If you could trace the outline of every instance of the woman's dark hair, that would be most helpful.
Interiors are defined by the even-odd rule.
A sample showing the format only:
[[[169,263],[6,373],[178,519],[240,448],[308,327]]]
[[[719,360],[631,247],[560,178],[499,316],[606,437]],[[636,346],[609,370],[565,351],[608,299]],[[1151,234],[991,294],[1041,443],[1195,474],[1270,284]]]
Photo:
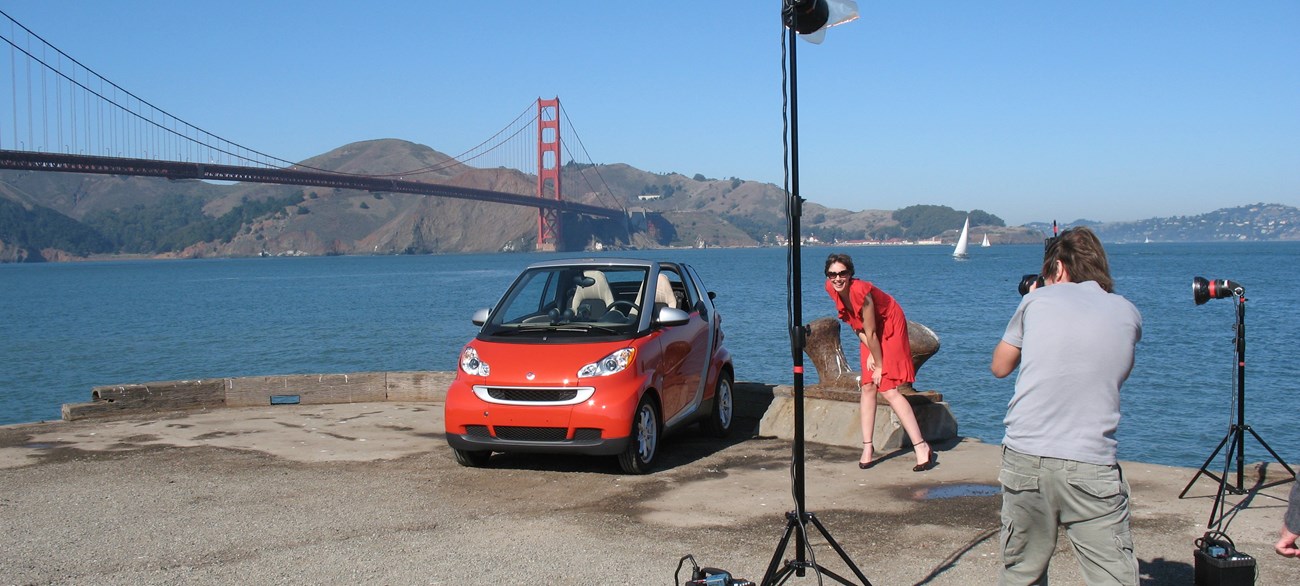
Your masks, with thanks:
[[[1096,281],[1103,290],[1113,293],[1113,280],[1110,274],[1107,257],[1099,238],[1089,228],[1081,226],[1068,229],[1062,232],[1050,243],[1045,251],[1042,272],[1043,277],[1056,277],[1056,261],[1060,260],[1069,273],[1072,282]]]
[[[849,255],[838,253],[831,253],[828,257],[825,264],[824,272],[828,272],[831,265],[837,262],[843,264],[850,274],[850,276],[855,276],[855,271],[853,262]]]

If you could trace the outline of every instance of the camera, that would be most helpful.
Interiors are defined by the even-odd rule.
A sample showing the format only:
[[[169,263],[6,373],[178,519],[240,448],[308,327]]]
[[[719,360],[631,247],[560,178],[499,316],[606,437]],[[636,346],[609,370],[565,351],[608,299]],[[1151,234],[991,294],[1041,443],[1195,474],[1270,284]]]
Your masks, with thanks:
[[[1028,274],[1023,275],[1018,286],[1018,291],[1021,296],[1026,295],[1035,286],[1042,287],[1046,284],[1042,276],[1038,274]]]
[[[1193,278],[1192,287],[1193,297],[1196,305],[1201,305],[1211,299],[1218,299],[1227,298],[1233,295],[1244,295],[1244,288],[1236,282],[1225,279],[1209,280],[1198,276]]]

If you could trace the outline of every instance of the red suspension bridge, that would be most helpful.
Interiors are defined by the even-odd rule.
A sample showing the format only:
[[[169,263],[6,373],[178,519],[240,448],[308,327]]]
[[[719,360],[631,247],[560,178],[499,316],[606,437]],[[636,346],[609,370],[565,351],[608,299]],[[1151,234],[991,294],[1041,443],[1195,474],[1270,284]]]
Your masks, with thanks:
[[[557,98],[539,100],[489,139],[441,164],[380,175],[341,172],[288,161],[243,145],[196,126],[156,106],[103,77],[0,11],[0,34],[10,55],[6,63],[0,58],[0,72],[10,91],[0,93],[0,169],[119,175],[313,186],[390,193],[406,193],[538,208],[538,250],[561,249],[563,213],[626,220],[626,213],[605,187],[588,186],[588,191],[603,194],[612,207],[563,200],[561,159],[590,161],[590,156],[576,157],[561,140],[561,128],[576,136]],[[454,186],[418,180],[423,176],[470,163],[514,168],[537,177],[537,192],[528,195]]]

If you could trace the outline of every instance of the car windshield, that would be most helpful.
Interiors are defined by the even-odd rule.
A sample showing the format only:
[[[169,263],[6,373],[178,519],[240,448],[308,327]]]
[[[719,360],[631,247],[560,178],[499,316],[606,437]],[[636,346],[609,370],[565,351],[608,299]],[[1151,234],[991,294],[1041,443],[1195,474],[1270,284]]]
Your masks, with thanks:
[[[645,267],[577,266],[530,268],[512,286],[482,331],[483,336],[527,338],[543,335],[592,336],[603,337],[629,335],[635,332],[640,321],[647,271]]]

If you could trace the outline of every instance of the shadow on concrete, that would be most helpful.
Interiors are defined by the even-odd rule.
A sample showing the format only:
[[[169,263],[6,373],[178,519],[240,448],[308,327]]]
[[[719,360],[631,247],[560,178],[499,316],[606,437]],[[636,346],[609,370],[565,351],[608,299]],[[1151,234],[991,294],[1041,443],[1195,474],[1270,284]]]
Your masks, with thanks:
[[[1139,574],[1141,584],[1146,585],[1183,584],[1191,584],[1195,582],[1194,568],[1191,564],[1184,562],[1167,560],[1163,558],[1157,558],[1149,561],[1139,559]],[[1188,555],[1191,556],[1191,547],[1189,543]]]

